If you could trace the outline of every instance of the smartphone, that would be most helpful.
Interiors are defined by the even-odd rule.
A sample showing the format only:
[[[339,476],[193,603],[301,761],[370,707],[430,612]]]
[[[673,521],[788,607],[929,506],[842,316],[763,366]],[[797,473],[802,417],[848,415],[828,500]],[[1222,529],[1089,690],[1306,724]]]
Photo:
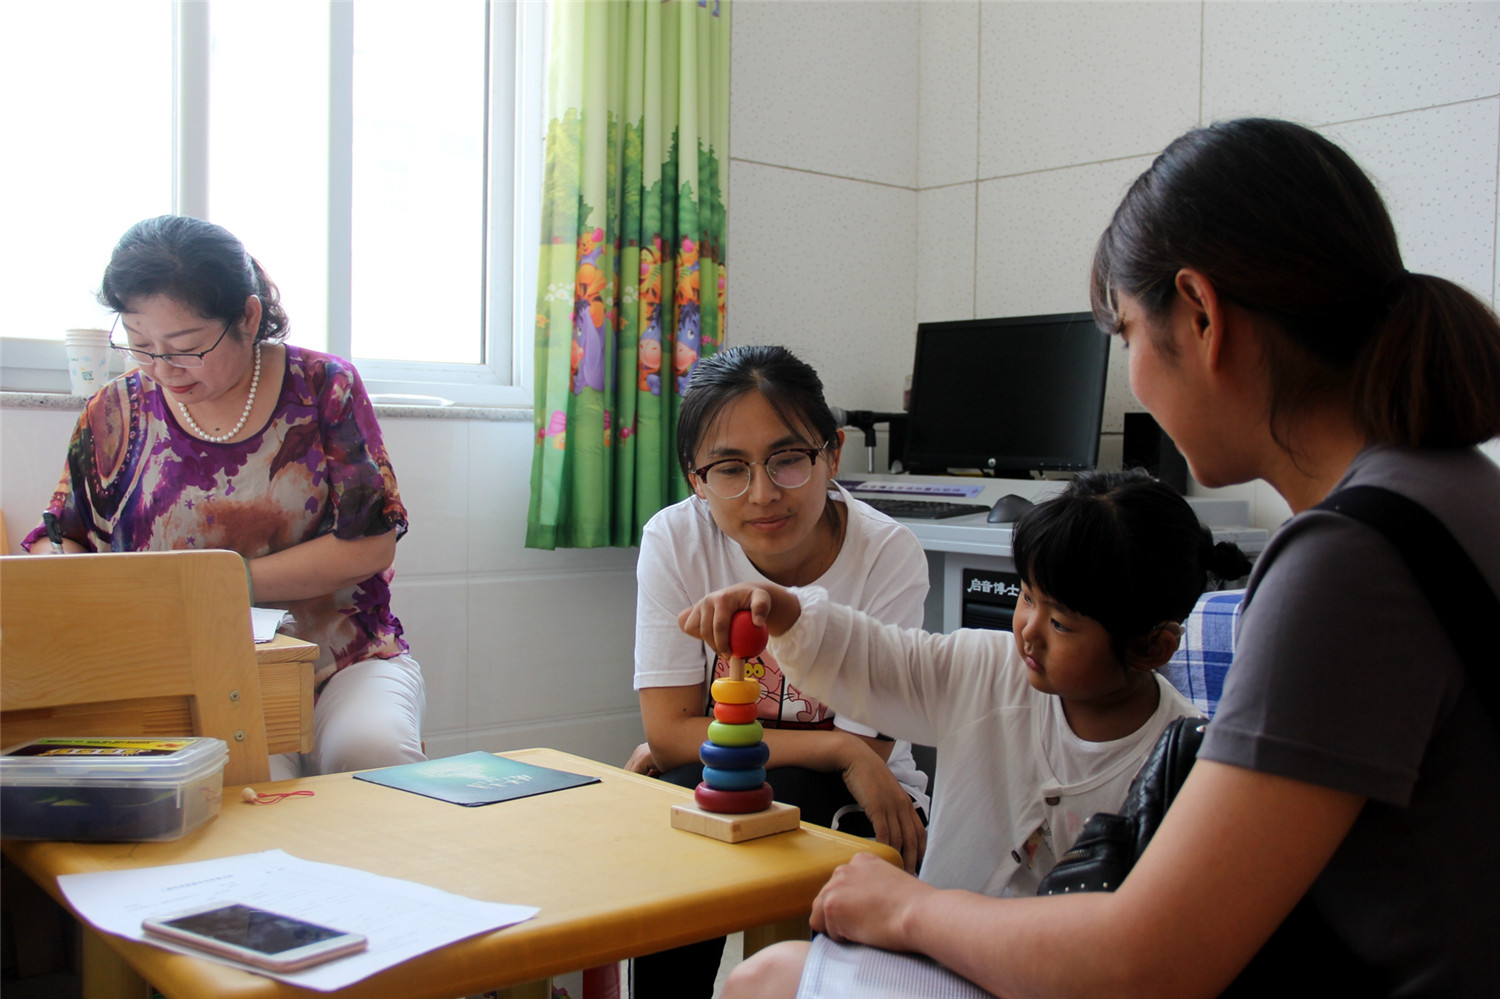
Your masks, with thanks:
[[[274,972],[296,971],[366,949],[366,937],[243,904],[212,904],[167,916],[144,919],[141,927],[147,933]]]

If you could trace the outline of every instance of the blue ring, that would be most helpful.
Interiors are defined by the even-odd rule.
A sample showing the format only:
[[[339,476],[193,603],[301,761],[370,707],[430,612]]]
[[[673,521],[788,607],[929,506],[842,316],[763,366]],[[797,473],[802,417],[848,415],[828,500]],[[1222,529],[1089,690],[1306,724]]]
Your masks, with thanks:
[[[729,747],[706,741],[701,744],[699,756],[702,763],[707,766],[723,770],[744,770],[764,767],[769,758],[769,747],[763,742],[744,747]]]
[[[760,767],[746,770],[728,770],[705,766],[703,770],[702,779],[709,787],[719,790],[732,791],[758,789],[765,781],[765,769]]]

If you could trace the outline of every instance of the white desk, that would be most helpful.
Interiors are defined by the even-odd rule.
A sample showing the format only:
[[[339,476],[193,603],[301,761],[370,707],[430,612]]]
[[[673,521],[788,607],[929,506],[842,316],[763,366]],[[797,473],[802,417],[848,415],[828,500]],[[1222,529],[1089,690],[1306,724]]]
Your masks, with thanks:
[[[986,512],[938,520],[901,519],[917,537],[928,555],[930,588],[924,623],[925,630],[948,632],[963,626],[965,573],[969,573],[969,583],[996,579],[995,574],[1015,574],[1011,554],[1011,525],[988,524]],[[896,495],[902,499],[946,499],[989,506],[1007,494],[1020,495],[1035,502],[1056,495],[1064,489],[1065,482],[950,476],[946,477],[901,475],[852,474],[840,477],[845,482],[956,485],[978,486],[982,489],[975,497]],[[1216,541],[1234,541],[1252,558],[1266,545],[1268,531],[1243,526],[1249,521],[1249,504],[1245,500],[1188,498],[1188,503],[1213,532]],[[850,492],[857,498],[892,494],[864,492],[854,487]]]

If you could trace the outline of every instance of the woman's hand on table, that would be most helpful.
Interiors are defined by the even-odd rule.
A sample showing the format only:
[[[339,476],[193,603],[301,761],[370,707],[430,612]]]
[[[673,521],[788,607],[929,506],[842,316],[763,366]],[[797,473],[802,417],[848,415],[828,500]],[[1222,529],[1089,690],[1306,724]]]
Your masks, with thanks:
[[[898,951],[911,950],[904,927],[909,914],[926,895],[937,890],[870,853],[861,853],[836,870],[814,900],[810,921],[812,928],[840,942],[851,941]]]
[[[893,848],[901,854],[904,870],[913,874],[925,851],[926,830],[909,795],[897,780],[886,762],[861,739],[842,732],[851,744],[841,774],[844,783],[871,823],[877,841]]]
[[[771,636],[779,636],[792,627],[800,616],[801,606],[796,596],[784,588],[769,583],[759,584],[737,584],[709,594],[678,615],[679,627],[687,634],[700,640],[723,655],[730,655],[730,625],[734,614],[741,610],[749,610],[755,624],[765,627]]]

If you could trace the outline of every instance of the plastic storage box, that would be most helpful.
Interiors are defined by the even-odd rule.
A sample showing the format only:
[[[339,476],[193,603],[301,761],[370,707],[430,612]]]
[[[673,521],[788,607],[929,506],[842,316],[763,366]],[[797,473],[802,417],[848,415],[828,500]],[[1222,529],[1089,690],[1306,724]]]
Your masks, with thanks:
[[[7,838],[100,841],[162,841],[177,839],[218,814],[221,805],[223,772],[228,756],[226,743],[216,738],[44,738],[21,744],[0,754],[0,836]]]

